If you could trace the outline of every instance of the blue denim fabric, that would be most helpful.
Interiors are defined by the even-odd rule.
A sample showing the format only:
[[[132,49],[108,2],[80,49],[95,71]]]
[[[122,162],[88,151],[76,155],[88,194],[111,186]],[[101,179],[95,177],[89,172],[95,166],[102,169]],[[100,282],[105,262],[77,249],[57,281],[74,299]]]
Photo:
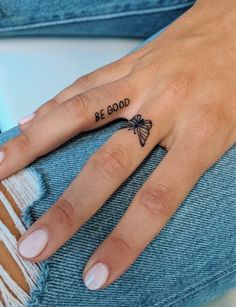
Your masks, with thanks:
[[[82,281],[82,272],[87,261],[95,249],[106,237],[112,230],[122,216],[137,191],[165,155],[165,151],[159,147],[155,148],[149,156],[128,180],[119,188],[99,211],[81,228],[79,232],[46,263],[41,277],[38,282],[38,286],[33,293],[33,298],[28,306],[105,307],[111,307],[189,306],[199,306],[202,302],[207,302],[231,288],[236,286],[236,193],[235,185],[236,169],[236,145],[204,174],[178,210],[158,236],[153,240],[127,272],[106,289],[95,292],[87,290]],[[90,156],[123,124],[119,121],[96,131],[85,133],[68,142],[55,151],[41,158],[30,166],[42,176],[42,183],[45,191],[44,196],[33,204],[28,213],[33,221],[43,214],[56,200],[79,172]],[[16,128],[0,135],[0,144],[19,132]]]
[[[141,37],[147,37],[158,31],[171,22],[189,8],[194,2],[194,0],[124,0],[120,1],[116,0],[72,0],[68,1],[54,0],[50,1],[44,0],[25,0],[21,1],[15,0],[0,0],[0,36],[37,35],[68,35],[104,36]]]
[[[101,209],[82,227],[78,233],[44,264],[44,269],[38,281],[38,287],[34,290],[29,306],[104,307],[141,307],[196,306],[209,301],[236,285],[236,191],[235,187],[236,167],[236,145],[232,148],[212,167],[204,174],[178,210],[158,236],[148,246],[127,272],[106,289],[95,292],[88,291],[82,281],[83,268],[96,247],[102,242],[120,220],[135,194],[165,155],[165,151],[157,146],[141,165],[111,197]],[[193,3],[183,0],[149,1],[67,1],[34,1],[26,0],[20,1],[1,1],[0,10],[3,17],[0,21],[0,35],[62,34],[97,35],[145,37],[156,32],[173,20]],[[79,172],[88,159],[123,124],[118,121],[92,132],[84,133],[65,144],[53,152],[39,159],[29,166],[42,177],[43,197],[34,203],[26,214],[31,223],[43,214],[59,197]],[[20,132],[15,128],[0,135],[1,144]]]

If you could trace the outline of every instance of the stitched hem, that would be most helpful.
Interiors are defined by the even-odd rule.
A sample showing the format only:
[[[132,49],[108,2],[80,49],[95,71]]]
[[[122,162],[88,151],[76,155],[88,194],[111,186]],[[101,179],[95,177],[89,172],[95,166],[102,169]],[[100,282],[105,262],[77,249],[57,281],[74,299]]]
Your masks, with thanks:
[[[130,11],[126,12],[114,13],[104,15],[90,16],[81,17],[63,20],[52,21],[44,22],[40,22],[32,24],[27,24],[19,26],[13,26],[0,29],[0,33],[16,30],[22,30],[36,28],[50,26],[68,24],[73,23],[90,21],[103,20],[107,20],[115,18],[131,16],[140,15],[150,14],[168,11],[189,7],[194,4],[194,1],[193,1],[182,4],[165,7],[148,9]]]

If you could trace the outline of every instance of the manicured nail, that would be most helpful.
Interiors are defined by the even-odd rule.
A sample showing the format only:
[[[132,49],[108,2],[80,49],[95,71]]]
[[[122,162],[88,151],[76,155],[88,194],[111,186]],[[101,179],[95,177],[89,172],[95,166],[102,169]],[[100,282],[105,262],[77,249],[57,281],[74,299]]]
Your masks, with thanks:
[[[89,270],[85,276],[85,278],[84,282],[86,286],[89,290],[96,290],[103,286],[105,283],[108,277],[109,273],[108,267],[102,263],[97,263]]]
[[[0,151],[0,164],[2,162],[5,156],[5,153],[2,151]]]
[[[20,122],[17,122],[21,125],[25,125],[24,124],[29,122],[30,121],[35,117],[35,113],[32,114],[25,117],[18,121]]]
[[[26,237],[19,245],[18,250],[20,254],[24,257],[28,258],[32,258],[37,256],[43,251],[46,246],[48,242],[48,235],[46,231],[42,229],[37,229]]]

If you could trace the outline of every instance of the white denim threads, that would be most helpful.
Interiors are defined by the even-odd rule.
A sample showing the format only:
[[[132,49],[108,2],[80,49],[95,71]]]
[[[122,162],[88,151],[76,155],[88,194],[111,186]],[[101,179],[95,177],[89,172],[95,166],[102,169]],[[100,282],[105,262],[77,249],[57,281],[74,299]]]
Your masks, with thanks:
[[[30,170],[25,169],[10,177],[1,181],[3,189],[0,188],[0,211],[5,209],[9,217],[14,224],[16,229],[21,236],[26,230],[26,228],[16,212],[12,203],[7,197],[8,192],[14,201],[14,203],[21,212],[34,202],[35,200],[39,199],[40,195],[39,181],[35,173]],[[6,226],[0,218],[0,242],[9,253],[12,259],[21,271],[22,275],[30,290],[35,286],[39,275],[40,269],[39,265],[34,264],[20,257],[17,251],[17,239],[10,229]],[[29,294],[24,291],[7,271],[2,264],[3,260],[0,254],[0,306],[15,307],[24,307],[30,298]]]

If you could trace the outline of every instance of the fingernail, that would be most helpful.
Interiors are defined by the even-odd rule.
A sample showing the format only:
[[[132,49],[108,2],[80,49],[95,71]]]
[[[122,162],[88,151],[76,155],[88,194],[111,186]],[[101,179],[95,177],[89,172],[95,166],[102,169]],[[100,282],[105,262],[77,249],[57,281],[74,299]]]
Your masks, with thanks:
[[[0,164],[2,162],[5,156],[5,153],[2,151],[0,151]]]
[[[43,251],[46,246],[48,242],[48,235],[46,231],[42,229],[37,229],[25,238],[19,245],[18,250],[20,254],[24,257],[28,258],[32,258],[37,256]]]
[[[85,276],[85,278],[84,282],[86,286],[89,290],[96,290],[103,286],[105,283],[108,277],[109,273],[108,267],[102,263],[97,263],[89,270]]]
[[[26,116],[17,122],[20,123],[18,124],[24,125],[24,124],[29,122],[30,121],[35,117],[35,113],[34,113],[32,114],[31,114],[27,116]]]

